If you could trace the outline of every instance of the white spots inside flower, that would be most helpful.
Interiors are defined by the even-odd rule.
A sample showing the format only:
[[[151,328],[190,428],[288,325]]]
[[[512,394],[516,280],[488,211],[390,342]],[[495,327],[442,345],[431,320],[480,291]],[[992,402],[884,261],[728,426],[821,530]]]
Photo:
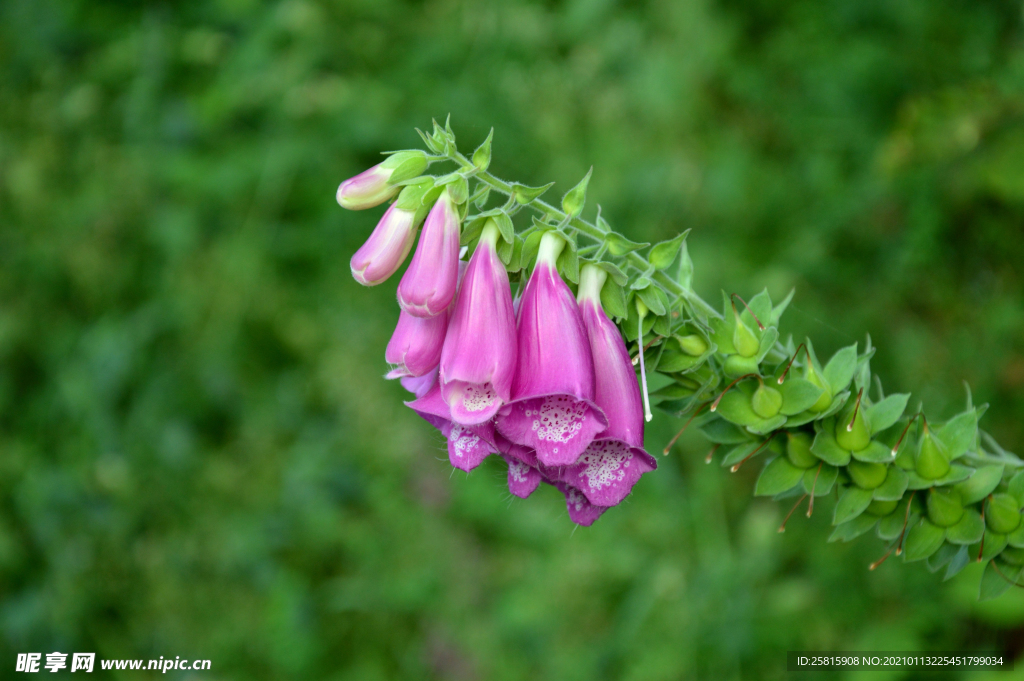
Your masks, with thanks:
[[[567,498],[568,503],[574,507],[577,512],[581,511],[587,502],[583,494],[575,488],[569,488]]]
[[[621,441],[615,440],[602,440],[591,443],[581,457],[578,463],[586,466],[583,472],[591,489],[598,490],[625,479],[626,470],[630,465],[634,455],[630,447]]]
[[[488,384],[481,385],[467,385],[462,394],[462,400],[463,408],[468,412],[480,412],[492,406],[499,397],[489,382]]]
[[[509,475],[512,481],[519,483],[526,483],[528,480],[529,466],[524,463],[516,461],[510,461],[508,468]]]
[[[480,444],[481,438],[459,424],[454,424],[448,438],[454,444],[455,456],[461,458],[466,454],[470,453]]]
[[[555,395],[545,397],[543,403],[536,409],[526,409],[524,412],[527,417],[536,416],[532,423],[532,430],[536,432],[538,439],[549,442],[569,443],[582,429],[588,405],[567,395]]]

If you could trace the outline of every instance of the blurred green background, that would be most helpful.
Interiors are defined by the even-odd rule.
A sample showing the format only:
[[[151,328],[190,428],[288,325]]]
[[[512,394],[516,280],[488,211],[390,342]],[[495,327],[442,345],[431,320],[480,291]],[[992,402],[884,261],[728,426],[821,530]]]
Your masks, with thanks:
[[[130,3],[111,0],[0,1],[0,667],[9,678],[17,651],[92,651],[105,658],[199,657],[213,660],[205,679],[782,679],[786,650],[998,649],[1024,665],[1023,590],[978,605],[976,568],[945,584],[922,566],[891,559],[873,574],[864,569],[884,548],[872,535],[844,545],[826,544],[831,504],[775,533],[786,508],[751,496],[757,465],[735,474],[703,463],[706,444],[686,437],[627,501],[588,529],[571,526],[560,494],[547,487],[527,501],[509,499],[502,466],[492,460],[470,475],[451,471],[439,436],[403,406],[400,386],[383,381],[383,350],[397,317],[393,282],[366,290],[351,280],[347,261],[371,230],[381,210],[347,214],[333,202],[337,183],[379,160],[379,151],[420,145],[413,128],[449,114],[463,148],[473,149],[494,125],[494,173],[565,192],[593,164],[589,216],[598,202],[613,225],[636,240],[657,240],[688,227],[698,290],[715,302],[719,291],[797,293],[781,331],[811,335],[823,354],[870,334],[879,350],[873,365],[891,391],[913,391],[941,419],[962,408],[964,379],[991,408],[982,424],[1010,451],[1024,451],[1024,42],[1021,2],[931,0],[472,1],[316,0]],[[681,424],[661,415],[648,428],[648,449],[657,452]],[[984,674],[950,673],[941,678],[984,679]]]

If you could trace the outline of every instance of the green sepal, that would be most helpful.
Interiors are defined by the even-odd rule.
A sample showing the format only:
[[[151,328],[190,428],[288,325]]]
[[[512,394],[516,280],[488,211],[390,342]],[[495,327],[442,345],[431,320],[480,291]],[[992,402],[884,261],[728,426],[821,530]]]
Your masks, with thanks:
[[[740,319],[751,328],[760,330],[760,325],[764,325],[767,330],[772,310],[772,305],[769,293],[766,288],[747,301],[747,306],[743,307],[740,313]],[[757,320],[753,319],[756,314]]]
[[[845,466],[850,462],[851,458],[850,452],[840,447],[836,441],[833,433],[834,429],[834,421],[825,421],[824,427],[816,434],[814,441],[811,446],[811,451],[819,458],[831,465],[836,466]]]
[[[623,319],[628,317],[627,303],[625,294],[621,285],[616,282],[613,277],[608,277],[603,286],[600,293],[601,304],[606,314],[615,319]]]
[[[511,255],[508,262],[504,262],[509,273],[519,272],[523,267],[523,259],[522,257],[525,241],[523,237],[516,235],[512,248]],[[499,246],[499,256],[502,257],[502,251]]]
[[[680,251],[682,246],[690,231],[689,229],[677,235],[674,239],[661,242],[652,246],[648,254],[648,260],[652,266],[657,270],[666,270],[675,260]]]
[[[981,546],[975,545],[970,548],[973,555],[977,556],[980,548],[981,561],[985,561],[995,557],[1005,549],[1008,543],[1007,535],[996,533],[986,528]]]
[[[760,363],[773,348],[779,337],[778,330],[773,326],[766,328],[759,338],[758,350],[755,356],[757,362]]]
[[[955,489],[959,492],[965,505],[977,503],[994,491],[1001,480],[1004,469],[1004,465],[988,465],[977,468],[969,478],[955,485]]]
[[[620,286],[620,287],[626,285],[628,281],[628,277],[623,270],[613,263],[605,261],[597,262],[586,261],[590,264],[592,264],[604,270],[614,282]]]
[[[579,259],[575,239],[563,234],[563,238],[567,246],[563,248],[556,261],[556,267],[563,277],[574,284],[578,284],[579,280]]]
[[[688,251],[687,243],[684,239],[680,249],[680,260],[676,276],[676,280],[681,287],[686,290],[692,290],[693,263]]]
[[[721,417],[739,426],[746,426],[758,423],[763,420],[752,409],[749,396],[741,390],[735,389],[723,395],[715,410]]]
[[[1009,545],[1018,548],[1024,548],[1024,522],[1022,522],[1017,529],[1010,533],[1007,537]]]
[[[647,247],[649,243],[642,243],[634,242],[630,240],[618,233],[609,231],[605,238],[605,243],[607,244],[609,253],[614,256],[623,256],[631,252]],[[599,224],[604,221],[599,217],[598,222]]]
[[[699,428],[703,435],[710,441],[717,444],[738,444],[748,442],[751,438],[749,434],[735,425],[723,419],[719,418],[701,425]]]
[[[950,544],[947,542],[942,544],[938,551],[928,558],[926,562],[928,568],[932,573],[936,572],[947,565],[957,555],[960,547]]]
[[[926,479],[922,477],[914,470],[906,470],[909,480],[908,490],[914,490],[925,489],[935,486],[939,486],[955,484],[961,482],[970,478],[974,472],[974,469],[957,464],[952,464],[949,471],[943,477],[933,480]]]
[[[891,395],[872,405],[867,410],[868,420],[871,425],[872,436],[889,428],[899,420],[905,410],[910,393]]]
[[[790,490],[801,482],[805,470],[798,468],[788,461],[785,456],[779,456],[768,463],[763,470],[757,481],[755,488],[755,496],[772,496]]]
[[[880,520],[877,533],[880,538],[887,541],[891,541],[897,539],[903,531],[904,521],[906,518],[908,527],[914,523],[919,518],[919,514],[912,510],[908,519],[905,504],[899,504],[894,512]]]
[[[837,525],[847,522],[863,513],[872,501],[872,491],[862,489],[854,485],[846,486],[840,493],[840,496],[835,508],[832,525]]]
[[[564,212],[571,217],[576,217],[580,215],[585,205],[587,189],[593,170],[592,166],[581,181],[564,195],[561,205]]]
[[[770,316],[769,326],[778,326],[781,316],[788,307],[795,294],[796,289],[792,288],[786,297],[779,303],[773,307]]]
[[[384,162],[386,166],[390,162],[397,164],[387,181],[389,184],[393,185],[405,182],[421,175],[427,167],[426,155],[421,150],[410,150],[406,151],[397,152]]]
[[[890,448],[883,443],[873,439],[864,449],[852,452],[852,457],[857,460],[862,462],[879,463],[889,463],[893,461],[893,457]]]
[[[972,508],[965,508],[964,513],[959,521],[947,529],[946,540],[951,543],[964,546],[974,544],[980,541],[985,531],[985,524],[978,512]]]
[[[484,184],[480,187],[471,199],[471,201],[478,210],[483,210],[489,200],[490,194],[490,188]]]
[[[857,343],[852,345],[842,348],[834,354],[822,371],[822,376],[829,384],[834,395],[846,389],[853,377],[857,364]]]
[[[782,427],[786,422],[786,416],[779,415],[767,419],[763,419],[759,422],[745,427],[752,433],[760,435],[766,435]]]
[[[554,181],[545,185],[537,187],[533,187],[517,183],[512,186],[512,189],[516,202],[522,205],[528,204],[532,201],[538,198],[554,185]]]
[[[902,470],[894,466],[889,466],[886,477],[882,484],[874,490],[873,496],[874,500],[885,501],[901,500],[906,491],[909,481],[907,474]]]
[[[515,237],[515,229],[511,218],[505,211],[498,210],[493,217],[499,229],[500,236],[505,242],[510,244],[514,243]]]
[[[550,228],[546,230],[539,228],[529,234],[525,239],[520,262],[524,269],[532,269],[533,264],[537,256],[541,239],[546,231],[550,231]]]
[[[958,458],[971,449],[975,444],[977,433],[977,425],[978,419],[976,410],[971,409],[954,417],[941,426],[938,430],[940,437],[946,445],[951,460]]]
[[[465,177],[459,176],[445,185],[453,203],[457,205],[465,204],[468,200],[469,194],[468,187],[468,183]]]
[[[491,150],[492,140],[494,132],[494,128],[492,127],[487,137],[474,152],[472,156],[472,163],[479,171],[486,171],[489,166],[491,158]]]
[[[811,494],[813,488],[813,493],[815,497],[824,496],[828,495],[837,481],[839,468],[821,462],[818,466],[805,470],[803,478],[803,486],[806,493]]]
[[[933,524],[925,518],[921,518],[918,522],[911,527],[908,531],[904,546],[904,557],[906,562],[911,562],[926,559],[940,548],[945,538],[945,530]]]
[[[738,445],[725,454],[722,461],[722,466],[730,466],[743,460],[749,456],[761,446],[762,442],[753,441]],[[758,452],[758,456],[767,451],[768,447],[764,447]]]
[[[667,313],[669,305],[668,299],[666,295],[659,286],[650,285],[638,291],[637,295],[654,315],[659,316],[663,316]]]
[[[435,188],[434,179],[430,177],[427,177],[418,182],[406,185],[401,191],[394,205],[399,209],[414,212],[419,210],[423,205],[423,200],[426,194]]]
[[[968,546],[961,546],[950,562],[942,581],[947,581],[958,574],[970,561],[970,556]]]
[[[787,416],[793,416],[805,411],[818,400],[823,390],[809,381],[801,378],[790,378],[777,387],[783,396],[783,403],[780,412]]]
[[[1024,570],[1024,566],[1015,566],[993,559],[986,565],[979,585],[979,601],[989,600],[1000,596],[1018,581],[1021,574]]]
[[[1008,493],[1012,495],[1024,506],[1024,471],[1019,471],[1011,478],[1008,484]]]
[[[620,325],[620,329],[628,341],[636,341],[638,336],[638,326],[640,323],[640,318],[635,303],[635,297],[630,294],[626,294],[626,302],[627,314],[626,321]],[[646,336],[650,333],[656,320],[654,315],[648,314],[643,321],[643,335]]]
[[[847,542],[869,531],[875,527],[878,522],[878,518],[867,514],[863,514],[854,518],[835,527],[832,532],[827,541],[831,543],[837,541]]]

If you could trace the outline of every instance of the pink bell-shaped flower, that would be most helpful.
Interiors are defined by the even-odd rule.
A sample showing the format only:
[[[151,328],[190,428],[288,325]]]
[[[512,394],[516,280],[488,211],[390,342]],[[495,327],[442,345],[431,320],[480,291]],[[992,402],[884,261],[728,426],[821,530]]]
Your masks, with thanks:
[[[582,268],[579,289],[579,303],[587,331],[595,369],[595,401],[608,419],[608,428],[590,443],[578,461],[560,472],[560,480],[577,489],[595,506],[608,507],[620,503],[629,493],[642,474],[657,468],[657,461],[643,449],[644,418],[639,387],[631,360],[620,332],[603,311],[600,300],[600,292],[607,276],[605,271],[596,266],[587,265]]]
[[[443,395],[451,410],[452,420],[469,426],[489,421],[510,398],[516,363],[516,331],[511,292],[507,273],[496,252],[499,230],[494,220],[489,220],[484,227],[477,247],[471,258],[457,296],[440,359],[440,377]]]
[[[560,278],[556,268],[556,259],[565,245],[564,239],[552,231],[541,238],[536,266],[522,296],[519,308],[517,336],[518,353],[516,374],[512,390],[512,402],[501,409],[496,419],[497,431],[512,442],[534,449],[540,462],[547,466],[565,466],[575,463],[596,435],[606,428],[607,419],[594,402],[594,368],[589,341],[579,308],[569,288]]]
[[[460,237],[460,229],[458,213],[448,191],[444,191],[430,211],[424,223],[416,250],[410,264],[402,278],[397,291],[398,302],[404,311],[417,317],[430,317],[438,315],[445,311],[455,296],[458,280]]]
[[[426,155],[420,151],[406,151],[394,154],[384,161],[341,183],[336,194],[336,200],[342,207],[351,210],[360,210],[374,207],[388,200],[400,191],[401,187],[390,183],[394,172],[402,167],[402,175],[411,178],[420,174],[427,166]]]
[[[445,340],[448,317],[447,312],[428,318],[416,317],[401,310],[395,330],[388,344],[385,354],[386,361],[395,367],[386,375],[388,379],[423,376],[438,366]]]
[[[494,442],[495,437],[492,423],[487,423],[472,426],[463,426],[451,421],[449,409],[442,397],[439,383],[435,383],[423,396],[405,403],[424,419],[440,430],[447,440],[449,459],[452,466],[461,470],[468,472],[477,467],[489,455],[497,452]]]

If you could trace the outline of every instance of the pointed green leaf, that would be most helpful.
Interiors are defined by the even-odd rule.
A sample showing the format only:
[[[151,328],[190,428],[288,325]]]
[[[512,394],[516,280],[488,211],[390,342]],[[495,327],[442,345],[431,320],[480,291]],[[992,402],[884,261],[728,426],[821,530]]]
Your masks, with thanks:
[[[808,494],[812,494],[816,497],[829,495],[838,477],[838,468],[822,463],[805,471],[803,478],[803,485],[804,491]]]
[[[867,410],[867,414],[872,430],[872,435],[885,430],[897,422],[904,412],[910,393],[905,394],[894,394],[889,396],[877,403],[870,406]]]
[[[962,545],[959,550],[954,556],[950,562],[945,575],[942,581],[947,581],[956,575],[968,564],[970,559],[968,547]]]
[[[954,417],[944,424],[938,431],[940,437],[948,449],[950,459],[955,459],[961,456],[974,446],[977,433],[977,412],[972,409]]]
[[[662,316],[667,313],[668,305],[668,300],[664,292],[657,286],[648,286],[638,291],[638,296],[648,308],[650,312],[658,316]]]
[[[962,500],[965,505],[979,502],[995,490],[999,483],[1003,474],[1004,466],[1000,465],[981,466],[966,480],[955,485],[955,489],[960,493]]]
[[[680,262],[676,277],[677,281],[682,288],[686,290],[692,290],[693,263],[688,251],[687,243],[684,238],[681,248],[680,255]]]
[[[644,248],[650,244],[634,242],[615,232],[609,232],[605,238],[608,248],[608,252],[614,256],[623,256],[629,253]]]
[[[652,247],[648,255],[649,262],[658,270],[663,270],[668,268],[675,260],[690,230],[686,230],[678,235],[673,239],[658,243]]]
[[[933,524],[927,518],[922,518],[908,531],[904,546],[904,554],[906,562],[911,562],[926,559],[940,548],[945,538],[945,530]]]
[[[755,489],[755,495],[762,496],[771,496],[788,490],[799,484],[805,471],[792,465],[783,455],[769,462],[759,477]]]
[[[964,514],[959,522],[948,528],[946,538],[950,543],[958,545],[969,545],[980,541],[985,531],[985,525],[979,513],[972,508],[966,508]]]
[[[615,282],[613,278],[609,277],[602,288],[601,293],[601,303],[604,310],[609,316],[618,319],[622,319],[628,317],[628,312],[626,308],[626,299],[622,287]]]
[[[833,525],[838,525],[847,522],[863,513],[872,500],[872,491],[862,489],[854,485],[850,485],[841,491],[840,496],[835,508],[833,520]]]
[[[554,181],[539,187],[531,187],[526,185],[518,184],[513,185],[513,193],[517,202],[522,205],[528,204],[538,198],[554,185]]]
[[[912,526],[920,515],[912,511],[908,519],[907,512],[907,503],[900,503],[894,512],[880,520],[877,533],[880,538],[887,541],[891,541],[896,539],[903,533],[904,523],[908,527]]]
[[[927,566],[931,572],[936,572],[951,562],[954,557],[958,554],[960,547],[947,542],[942,544],[938,551],[927,559]]]
[[[788,416],[798,414],[806,410],[816,402],[823,392],[821,388],[802,378],[788,378],[782,385],[774,386],[783,394],[783,404],[780,412]]]
[[[1017,529],[1010,533],[1007,537],[1009,545],[1010,545],[1016,548],[1024,548],[1024,522],[1022,522]]]
[[[785,299],[775,306],[773,308],[770,317],[770,322],[765,322],[772,326],[778,326],[781,316],[788,307],[795,294],[795,288],[792,288]]]
[[[719,444],[737,444],[751,441],[750,435],[733,424],[723,419],[719,418],[701,425],[699,428],[702,433],[709,441]]]
[[[873,499],[881,501],[887,501],[900,500],[903,496],[907,488],[909,480],[906,472],[896,466],[889,466],[887,472],[886,478],[880,486],[874,490]]]
[[[827,541],[831,543],[837,541],[847,542],[865,533],[874,528],[878,521],[878,518],[867,514],[862,514],[848,521],[836,526]]]
[[[835,353],[823,370],[824,376],[831,387],[834,394],[846,389],[852,379],[857,366],[857,343],[842,349]]]
[[[865,449],[858,451],[852,452],[853,458],[863,462],[882,463],[888,463],[894,460],[890,447],[877,440],[872,440]]]
[[[497,224],[501,237],[505,242],[510,244],[514,242],[515,236],[515,229],[511,217],[503,211],[499,211],[493,218]]]
[[[609,277],[615,281],[619,286],[624,286],[628,281],[627,275],[616,265],[610,262],[603,262],[592,263],[608,273]]]
[[[760,422],[746,426],[751,433],[762,435],[766,435],[786,424],[786,416],[778,415],[768,419],[762,419]]]
[[[767,327],[765,331],[760,335],[758,352],[755,358],[759,364],[771,350],[778,339],[778,330],[774,327]]]
[[[993,558],[1002,552],[1006,547],[1008,543],[1007,535],[996,533],[986,528],[984,535],[981,556],[982,561]],[[973,552],[977,555],[976,551]]]
[[[985,567],[979,587],[979,601],[989,600],[1004,594],[1019,578],[1024,566],[1012,566],[992,559]]]
[[[811,452],[827,463],[834,466],[845,466],[850,462],[851,458],[850,452],[840,447],[836,441],[833,432],[834,428],[827,424],[824,428],[817,433],[811,447]]]

